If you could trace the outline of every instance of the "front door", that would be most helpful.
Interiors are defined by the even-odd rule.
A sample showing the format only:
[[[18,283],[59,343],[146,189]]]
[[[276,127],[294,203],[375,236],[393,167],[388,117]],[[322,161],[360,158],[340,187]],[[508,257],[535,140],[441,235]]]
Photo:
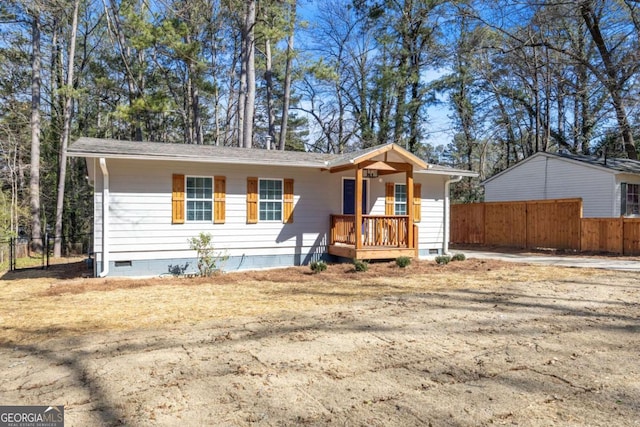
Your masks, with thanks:
[[[356,186],[355,179],[343,179],[343,215],[355,215],[355,204]],[[362,213],[367,215],[367,192],[367,181],[363,179]]]

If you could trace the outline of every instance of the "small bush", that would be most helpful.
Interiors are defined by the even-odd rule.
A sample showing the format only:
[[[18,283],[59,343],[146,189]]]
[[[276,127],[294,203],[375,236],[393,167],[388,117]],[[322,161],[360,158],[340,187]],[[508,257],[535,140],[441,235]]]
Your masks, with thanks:
[[[435,258],[435,262],[440,265],[445,265],[449,263],[451,261],[451,257],[447,255],[441,255],[436,257]]]
[[[356,272],[365,272],[368,270],[369,266],[369,264],[365,261],[354,259],[353,263]]]
[[[401,256],[397,258],[396,259],[396,263],[398,267],[403,268],[404,268],[410,265],[411,263],[411,258],[406,256]]]
[[[461,253],[457,253],[452,256],[451,261],[462,261],[466,260],[466,258],[465,254]]]
[[[211,234],[202,232],[198,236],[188,239],[190,249],[197,251],[197,265],[200,275],[204,277],[208,277],[221,271],[221,264],[225,262],[228,258],[228,256],[216,251],[213,246]]]
[[[326,262],[322,261],[314,261],[310,263],[310,268],[312,272],[316,274],[324,271],[328,268]]]

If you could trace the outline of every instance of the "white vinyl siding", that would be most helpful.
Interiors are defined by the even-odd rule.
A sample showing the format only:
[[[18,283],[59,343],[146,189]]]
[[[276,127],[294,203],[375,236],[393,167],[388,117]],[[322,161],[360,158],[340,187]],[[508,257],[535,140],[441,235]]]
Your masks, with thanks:
[[[448,177],[443,175],[434,175],[419,173],[414,173],[414,182],[422,184],[421,197],[422,195],[421,204],[422,220],[418,223],[414,223],[418,228],[418,245],[420,251],[437,250],[442,249],[444,234],[444,188],[445,182]],[[371,215],[385,215],[385,183],[381,183],[377,180],[370,180],[370,184]],[[396,184],[401,184],[405,181],[403,174],[398,174]]]
[[[319,180],[317,170],[308,169],[261,166],[240,167],[236,165],[217,165],[182,162],[114,160],[109,159],[108,164],[111,175],[110,222],[110,238],[111,260],[167,257],[180,255],[190,256],[188,239],[196,236],[201,232],[209,232],[213,237],[214,247],[227,252],[229,256],[292,254],[300,247],[299,253],[321,253],[327,251],[330,213],[339,213],[341,200],[338,191],[333,207],[330,193],[326,198],[318,196],[325,194],[327,185],[340,188],[341,176],[326,174]],[[184,174],[188,176],[226,176],[226,220],[224,224],[214,224],[210,222],[187,222],[177,225],[171,225],[171,212],[172,174]],[[296,188],[294,197],[295,223],[283,225],[282,221],[264,221],[249,228],[246,223],[246,178],[254,174],[265,176],[280,176],[294,179]],[[95,196],[95,248],[100,251],[101,197],[102,180],[98,168]],[[135,255],[139,250],[149,253]],[[302,198],[301,194],[315,196]]]
[[[524,161],[484,184],[485,190],[485,202],[506,201],[546,200],[550,199],[581,198],[583,202],[583,217],[614,217],[619,215],[620,207],[620,198],[615,195],[615,176],[612,172],[605,169],[557,157],[549,157],[545,155],[537,155]]]
[[[313,169],[292,167],[223,165],[203,163],[109,159],[107,163],[110,173],[110,214],[109,239],[110,257],[111,261],[157,259],[194,256],[189,248],[188,239],[195,237],[202,231],[212,234],[214,247],[233,257],[295,254],[301,263],[310,262],[316,255],[327,252],[330,227],[330,215],[342,213],[342,178],[354,176],[351,172],[331,174]],[[215,224],[211,221],[172,224],[172,174],[183,174],[187,176],[226,176],[226,220],[224,224]],[[284,225],[281,221],[264,221],[248,226],[246,222],[246,183],[249,176],[290,178],[295,180],[294,208],[296,222]],[[422,184],[422,221],[418,224],[420,250],[442,248],[445,176],[415,173],[413,178]],[[92,168],[95,172],[94,210],[95,214],[94,247],[98,253],[101,249],[101,221],[102,180],[100,169]],[[377,180],[369,180],[369,204],[372,215],[384,215],[385,185]],[[403,174],[398,174],[398,184],[404,180]]]

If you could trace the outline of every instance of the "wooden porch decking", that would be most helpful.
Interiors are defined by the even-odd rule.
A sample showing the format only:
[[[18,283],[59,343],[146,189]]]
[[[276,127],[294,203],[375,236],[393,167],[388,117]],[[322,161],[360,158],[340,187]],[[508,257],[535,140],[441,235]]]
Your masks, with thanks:
[[[361,227],[355,227],[355,215],[331,215],[331,227],[329,253],[336,256],[358,259],[393,259],[401,256],[416,257],[417,253],[418,232],[417,226],[412,224],[413,230],[413,240],[409,242],[408,224],[409,216],[383,216],[363,215]],[[355,242],[358,237],[361,242]],[[356,234],[357,229],[362,231]]]
[[[364,247],[360,249],[356,249],[354,245],[350,245],[339,243],[329,245],[329,254],[346,258],[366,260],[381,259],[394,259],[401,256],[406,256],[412,258],[416,256],[416,249],[410,248],[375,247],[374,246]]]

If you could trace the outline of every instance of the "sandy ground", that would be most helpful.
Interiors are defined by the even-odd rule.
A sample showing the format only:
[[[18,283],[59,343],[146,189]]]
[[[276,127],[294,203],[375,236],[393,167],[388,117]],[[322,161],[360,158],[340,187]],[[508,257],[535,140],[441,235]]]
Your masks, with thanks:
[[[48,328],[39,339],[31,329],[17,340],[6,340],[0,347],[0,401],[4,404],[65,404],[66,426],[330,425],[405,426],[417,425],[448,426],[506,425],[537,426],[640,426],[640,284],[635,273],[498,264],[482,271],[463,273],[443,286],[436,273],[414,277],[403,273],[381,282],[369,279],[367,284],[382,291],[336,303],[285,307],[279,311],[253,315],[236,315],[208,320],[190,319],[188,313],[179,321],[140,329],[83,331],[77,334]],[[294,290],[322,298],[322,288],[308,284]],[[212,284],[187,287],[184,292],[203,292]],[[8,313],[0,311],[0,316],[28,316],[29,312]],[[342,287],[347,295],[355,285],[352,279]],[[404,282],[420,281],[401,292]],[[66,298],[55,293],[37,298]]]

